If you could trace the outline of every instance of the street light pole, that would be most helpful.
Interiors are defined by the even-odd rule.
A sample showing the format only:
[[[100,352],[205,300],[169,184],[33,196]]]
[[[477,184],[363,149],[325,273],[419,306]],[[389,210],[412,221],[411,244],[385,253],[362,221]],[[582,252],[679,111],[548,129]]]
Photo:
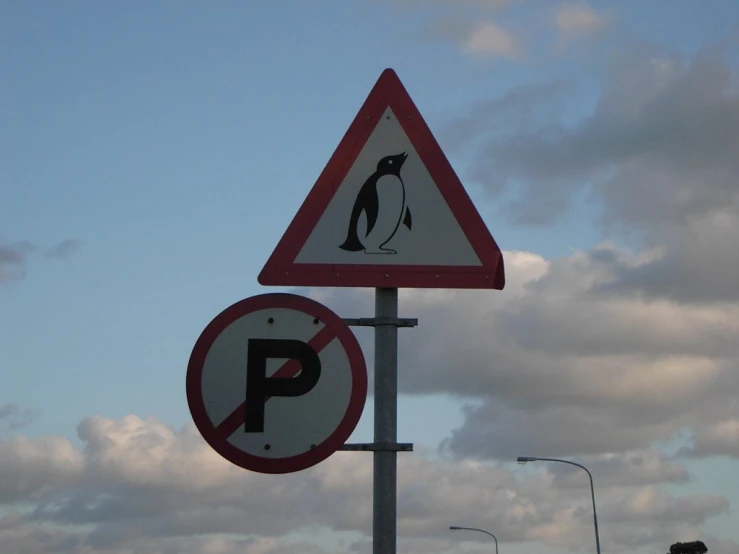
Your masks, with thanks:
[[[591,472],[584,466],[578,463],[567,460],[553,458],[533,457],[521,456],[516,459],[519,463],[524,464],[528,462],[545,461],[562,463],[578,467],[582,469],[587,473],[590,480],[590,484],[593,510],[593,516],[596,542],[597,554],[601,554],[598,525],[593,478]]]
[[[490,536],[494,539],[495,543],[495,550],[496,554],[498,554],[498,541],[495,535],[489,532],[482,529],[465,527],[455,526],[450,526],[449,529],[452,530],[464,530],[477,531],[486,534]]]

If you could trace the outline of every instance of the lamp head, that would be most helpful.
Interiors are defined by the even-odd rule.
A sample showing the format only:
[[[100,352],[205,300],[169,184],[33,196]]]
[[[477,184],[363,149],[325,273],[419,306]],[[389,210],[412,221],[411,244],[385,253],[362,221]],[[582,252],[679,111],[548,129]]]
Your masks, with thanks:
[[[537,458],[533,457],[523,456],[519,456],[516,461],[520,464],[525,464],[529,462],[533,462],[537,461]]]

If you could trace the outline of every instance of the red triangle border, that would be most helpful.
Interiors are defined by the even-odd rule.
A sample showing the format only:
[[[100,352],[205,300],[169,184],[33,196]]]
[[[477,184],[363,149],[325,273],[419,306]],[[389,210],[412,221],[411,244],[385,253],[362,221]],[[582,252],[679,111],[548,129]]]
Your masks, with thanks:
[[[505,284],[504,263],[502,253],[432,133],[394,70],[385,69],[376,83],[258,277],[259,284],[271,286],[431,288],[503,289]],[[299,264],[294,262],[315,227],[356,159],[361,152],[387,107],[391,108],[455,217],[481,262],[482,266],[445,266],[340,264]]]

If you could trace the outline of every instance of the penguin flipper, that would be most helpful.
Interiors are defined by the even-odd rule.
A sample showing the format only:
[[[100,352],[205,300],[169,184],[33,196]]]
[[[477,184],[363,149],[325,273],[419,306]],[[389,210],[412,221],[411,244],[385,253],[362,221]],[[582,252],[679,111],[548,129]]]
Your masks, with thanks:
[[[404,216],[403,223],[410,231],[412,226],[412,221],[410,209],[406,207],[405,215]]]

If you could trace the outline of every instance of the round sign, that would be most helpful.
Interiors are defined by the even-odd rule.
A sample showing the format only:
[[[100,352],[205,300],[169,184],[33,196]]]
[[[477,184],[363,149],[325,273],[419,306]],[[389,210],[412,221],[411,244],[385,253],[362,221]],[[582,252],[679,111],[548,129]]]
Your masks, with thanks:
[[[231,462],[248,470],[273,474],[300,471],[321,462],[341,447],[353,432],[362,414],[367,395],[367,368],[361,348],[349,326],[329,308],[309,298],[285,293],[270,293],[245,299],[224,310],[206,327],[195,344],[188,364],[186,385],[189,408],[198,430],[214,450]]]

